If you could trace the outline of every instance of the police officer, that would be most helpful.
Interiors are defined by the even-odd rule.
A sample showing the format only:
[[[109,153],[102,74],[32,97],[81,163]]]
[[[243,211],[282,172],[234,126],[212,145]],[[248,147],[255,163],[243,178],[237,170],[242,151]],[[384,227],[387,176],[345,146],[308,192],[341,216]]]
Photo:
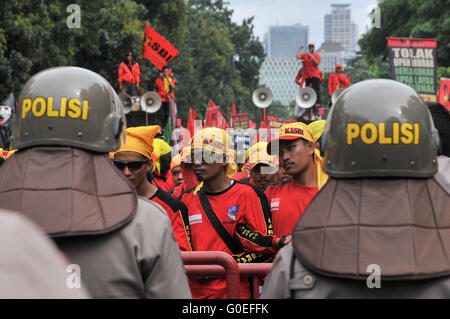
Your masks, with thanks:
[[[77,288],[76,277],[72,281],[66,269],[73,269],[64,260],[62,255],[51,241],[34,225],[27,219],[15,212],[0,209],[0,298],[37,298],[56,299],[88,298],[86,291],[81,287]]]
[[[325,144],[325,169],[331,178],[321,191],[312,201],[294,228],[292,243],[279,252],[263,289],[261,298],[450,298],[450,269],[448,255],[450,238],[448,210],[450,206],[449,185],[442,185],[434,176],[437,170],[437,136],[428,110],[418,94],[409,86],[390,80],[368,80],[356,84],[345,91],[338,99],[329,116],[324,134]]]
[[[80,267],[82,281],[93,298],[187,298],[191,296],[181,258],[168,216],[160,206],[137,196],[133,187],[113,165],[106,153],[119,149],[124,130],[124,119],[123,108],[117,95],[107,81],[96,73],[78,67],[58,67],[43,71],[33,76],[24,86],[19,97],[18,114],[15,120],[11,144],[19,151],[0,169],[0,206],[21,212],[34,221],[50,236],[73,263]]]

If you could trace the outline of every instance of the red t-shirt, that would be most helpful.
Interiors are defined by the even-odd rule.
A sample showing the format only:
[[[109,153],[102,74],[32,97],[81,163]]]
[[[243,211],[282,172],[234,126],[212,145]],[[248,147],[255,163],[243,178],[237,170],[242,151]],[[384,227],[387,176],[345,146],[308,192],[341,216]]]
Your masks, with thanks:
[[[318,67],[318,63],[319,64],[321,60],[320,55],[315,52],[311,53],[318,62],[317,66],[309,55],[309,53],[305,53],[301,54],[300,59],[304,59],[303,68],[303,76],[305,79],[308,78],[316,77],[320,79],[321,77],[321,73]]]
[[[275,236],[280,237],[291,234],[294,227],[311,200],[318,193],[318,187],[308,187],[297,184],[290,180],[271,185],[266,188],[265,194],[269,203],[272,215],[272,220]]]
[[[188,207],[189,221],[191,233],[192,247],[194,251],[223,251],[233,256],[237,262],[262,262],[272,258],[261,254],[266,253],[271,249],[272,229],[268,205],[263,193],[256,191],[251,185],[234,182],[230,187],[219,193],[205,193],[215,214],[231,237],[238,236],[243,246],[242,254],[234,255],[218,234],[212,225],[203,208],[198,194],[194,194],[194,190],[188,191],[181,196],[181,201]],[[217,299],[226,298],[226,283],[224,279],[209,279],[207,280],[191,280],[190,285],[193,298],[206,299]],[[241,237],[238,230],[241,225],[245,225],[266,238],[260,243]],[[241,281],[241,298],[250,298],[249,281],[245,277]]]
[[[329,96],[330,95],[332,95],[337,89],[342,88],[348,88],[350,84],[350,82],[346,75],[342,73],[332,73],[329,78],[328,85]]]
[[[149,199],[154,202],[162,206],[167,213],[171,222],[175,239],[177,240],[179,247],[181,251],[191,251],[190,235],[189,226],[187,218],[187,209],[185,205],[180,201],[174,198],[168,193],[158,188],[157,192]]]

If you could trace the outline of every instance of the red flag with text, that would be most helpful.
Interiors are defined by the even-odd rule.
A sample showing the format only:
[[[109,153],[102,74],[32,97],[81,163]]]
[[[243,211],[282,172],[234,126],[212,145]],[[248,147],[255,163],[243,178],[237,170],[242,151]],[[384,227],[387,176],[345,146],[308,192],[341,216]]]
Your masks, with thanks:
[[[174,46],[146,24],[145,27],[145,40],[143,44],[142,51],[142,55],[148,59],[152,64],[160,70],[176,57],[180,53]]]
[[[210,99],[206,117],[206,119],[205,126],[221,128],[221,129],[225,129],[229,126],[228,125],[226,120],[220,112],[220,108],[214,104],[215,103],[211,100]]]

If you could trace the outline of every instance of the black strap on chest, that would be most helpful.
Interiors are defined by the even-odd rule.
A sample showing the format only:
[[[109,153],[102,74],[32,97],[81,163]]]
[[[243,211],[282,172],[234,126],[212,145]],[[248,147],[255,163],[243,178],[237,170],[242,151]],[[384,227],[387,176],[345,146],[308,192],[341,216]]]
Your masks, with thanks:
[[[202,188],[198,193],[200,200],[201,204],[206,215],[219,236],[227,246],[235,255],[243,252],[243,247],[239,240],[235,237],[233,238],[226,230],[214,212],[207,198],[204,188]]]

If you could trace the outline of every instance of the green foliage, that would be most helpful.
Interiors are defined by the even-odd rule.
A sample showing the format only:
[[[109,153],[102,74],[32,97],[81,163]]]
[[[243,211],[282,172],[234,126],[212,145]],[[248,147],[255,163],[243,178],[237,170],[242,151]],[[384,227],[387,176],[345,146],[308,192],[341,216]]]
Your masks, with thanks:
[[[379,5],[381,16],[381,28],[374,28],[369,32],[365,34],[359,42],[361,49],[361,53],[366,56],[369,62],[381,56],[383,61],[387,61],[387,44],[386,37],[436,38],[438,44],[437,53],[438,64],[442,66],[446,66],[450,65],[450,51],[448,46],[450,43],[450,13],[448,0],[382,0]]]
[[[222,115],[227,116],[227,104],[230,108],[235,101],[239,112],[247,112],[252,120],[257,121],[261,118],[260,111],[254,107],[251,101],[251,94],[258,84],[258,71],[264,57],[263,47],[253,35],[252,18],[246,19],[241,25],[231,22],[232,12],[224,1],[202,0],[173,0],[169,1],[151,0],[99,0],[95,1],[81,0],[75,1],[81,7],[81,28],[68,29],[66,22],[71,13],[65,10],[73,0],[10,0],[4,2],[0,11],[0,75],[0,100],[12,91],[17,95],[26,81],[34,74],[46,68],[65,65],[72,65],[90,69],[102,75],[115,87],[117,86],[117,69],[126,52],[132,51],[143,69],[143,81],[144,91],[152,90],[152,82],[159,72],[148,60],[141,60],[141,50],[144,37],[144,26],[146,22],[179,50],[181,54],[170,64],[177,79],[176,100],[180,116],[186,121],[189,107],[193,107],[201,117],[204,116],[210,98],[222,107]]]

